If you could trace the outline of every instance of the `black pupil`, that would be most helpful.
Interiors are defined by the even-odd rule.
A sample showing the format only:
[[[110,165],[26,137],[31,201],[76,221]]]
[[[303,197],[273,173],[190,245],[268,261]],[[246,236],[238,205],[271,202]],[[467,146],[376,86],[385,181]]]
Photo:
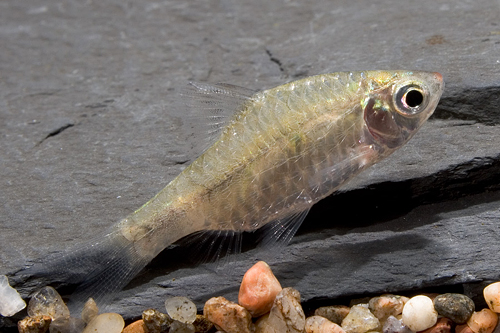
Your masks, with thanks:
[[[416,107],[420,105],[423,101],[423,96],[421,92],[417,90],[411,90],[406,94],[405,99],[406,97],[406,104],[410,107]]]

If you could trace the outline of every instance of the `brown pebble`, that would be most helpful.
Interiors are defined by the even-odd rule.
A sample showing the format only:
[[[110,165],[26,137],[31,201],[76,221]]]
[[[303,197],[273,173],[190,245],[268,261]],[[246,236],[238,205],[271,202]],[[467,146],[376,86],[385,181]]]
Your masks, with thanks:
[[[388,295],[384,295],[370,299],[369,303],[368,303],[370,311],[378,318],[380,322],[385,322],[390,315],[395,317],[401,314],[405,303],[405,298],[399,297],[401,296],[386,294]]]
[[[474,312],[471,317],[467,322],[467,324],[474,333],[492,333],[496,326],[498,322],[498,315],[494,312],[489,309],[483,309],[478,312]]]
[[[144,326],[144,322],[141,318],[141,320],[138,320],[128,325],[123,329],[122,333],[145,333],[146,331],[145,324]]]
[[[460,324],[462,325],[457,325],[455,329],[455,333],[474,333],[467,324]]]
[[[433,326],[427,329],[428,330],[421,331],[421,333],[449,333],[451,332],[453,321],[448,318],[443,317],[439,319],[438,319],[437,323]]]
[[[254,331],[254,329],[250,313],[243,307],[238,304],[229,301],[223,297],[214,297],[207,301],[204,306],[203,315],[217,327],[217,329],[221,330],[227,333],[250,333]]]
[[[18,322],[18,329],[19,333],[44,333],[48,331],[50,324],[52,320],[50,316],[44,315],[42,316],[30,317],[26,317]]]
[[[146,331],[146,332],[151,333],[155,333],[168,332],[170,328],[170,324],[174,321],[166,314],[160,312],[154,309],[148,309],[143,312],[142,317]]]
[[[238,296],[238,303],[249,311],[253,317],[258,317],[270,311],[277,294],[283,289],[268,264],[263,261],[258,262],[247,271],[243,277]]]
[[[332,322],[337,324],[340,325],[349,312],[350,311],[350,307],[343,305],[332,305],[334,306],[329,306],[321,307],[315,310],[314,314],[317,316],[320,316],[325,318]]]
[[[305,324],[305,329],[306,333],[347,333],[338,325],[321,316],[311,316],[306,319]]]
[[[214,328],[214,324],[208,320],[205,316],[201,315],[196,315],[196,318],[193,324],[197,333],[206,333],[210,331]]]

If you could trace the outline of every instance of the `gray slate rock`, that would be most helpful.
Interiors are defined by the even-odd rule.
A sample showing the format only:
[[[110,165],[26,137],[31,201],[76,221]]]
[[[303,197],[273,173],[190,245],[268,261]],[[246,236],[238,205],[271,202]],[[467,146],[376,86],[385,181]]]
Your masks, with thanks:
[[[281,252],[271,253],[253,248],[222,267],[193,264],[186,259],[189,248],[175,247],[165,251],[119,295],[110,308],[131,319],[150,307],[161,309],[166,296],[188,296],[200,307],[211,296],[223,296],[234,301],[243,272],[259,259],[267,260],[283,286],[292,286],[301,292],[303,302],[368,293],[395,292],[432,286],[464,284],[469,291],[474,283],[499,279],[498,259],[490,254],[499,252],[500,186],[500,10],[496,1],[404,2],[388,0],[364,2],[316,0],[307,2],[231,1],[126,2],[115,0],[91,2],[9,1],[0,4],[0,138],[0,273],[14,273],[39,258],[59,252],[96,235],[146,202],[196,157],[194,152],[204,139],[184,131],[187,120],[175,90],[190,80],[232,83],[256,89],[266,88],[307,75],[346,70],[411,68],[442,72],[448,87],[434,116],[405,148],[365,173],[344,192],[332,196],[315,206],[291,245]],[[17,285],[24,296],[41,285],[39,281]]]

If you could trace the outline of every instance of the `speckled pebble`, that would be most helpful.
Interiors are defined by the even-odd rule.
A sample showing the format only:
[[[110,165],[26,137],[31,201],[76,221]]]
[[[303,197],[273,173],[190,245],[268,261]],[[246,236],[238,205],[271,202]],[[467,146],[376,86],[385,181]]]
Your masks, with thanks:
[[[408,326],[404,325],[402,321],[393,316],[389,316],[385,321],[382,331],[384,333],[414,333]]]
[[[253,266],[245,273],[240,286],[238,298],[238,303],[249,311],[253,317],[258,317],[270,311],[277,294],[283,289],[267,263],[260,261]]]
[[[443,317],[442,317],[440,318],[439,318],[436,324],[428,329],[421,332],[422,333],[450,333],[452,328],[453,323],[451,319]]]
[[[142,312],[142,317],[147,333],[155,333],[168,332],[170,325],[173,320],[166,314],[160,312],[154,309],[148,309]]]
[[[338,325],[321,316],[311,316],[306,319],[305,325],[305,329],[306,333],[345,333],[345,331]]]
[[[492,333],[498,323],[498,314],[494,312],[489,309],[483,309],[478,312],[474,312],[471,317],[467,322],[467,324],[474,333]]]
[[[143,333],[147,332],[145,327],[144,322],[142,319],[140,319],[128,325],[124,328],[122,333]]]
[[[52,319],[50,316],[44,315],[45,316],[26,317],[18,322],[18,329],[19,333],[44,333],[48,331]]]
[[[173,319],[183,323],[189,323],[189,324],[193,323],[196,318],[197,310],[196,305],[192,301],[185,297],[181,296],[173,297],[166,300],[165,303],[166,310],[168,315]]]
[[[84,329],[83,333],[121,333],[125,325],[124,321],[121,315],[114,313],[103,313],[94,318]]]
[[[402,316],[402,322],[412,330],[416,332],[425,330],[435,325],[437,321],[437,312],[434,308],[433,301],[428,297],[423,295],[419,295],[412,298],[406,303],[403,309]]]
[[[363,333],[371,331],[378,331],[381,327],[380,322],[370,311],[367,304],[361,304],[359,305],[354,305],[351,309],[348,315],[343,320],[341,325],[344,330],[348,333]]]
[[[208,300],[205,304],[203,312],[204,316],[210,321],[219,329],[227,333],[249,333],[253,332],[253,325],[250,313],[243,307],[235,303],[229,301],[223,297],[215,297]]]
[[[70,313],[68,308],[63,301],[61,297],[55,289],[51,287],[44,287],[35,293],[31,298],[29,302],[27,311],[29,316],[32,317],[46,315],[50,316],[53,320],[57,318],[64,317],[69,317]]]
[[[195,320],[193,323],[193,324],[195,327],[197,333],[206,333],[212,330],[214,326],[214,324],[207,319],[202,315],[197,315]]]
[[[380,322],[385,322],[389,316],[397,316],[401,314],[405,303],[409,298],[393,295],[382,295],[382,296],[371,298],[368,304],[370,311],[378,318]]]
[[[491,310],[497,313],[500,313],[500,282],[496,282],[491,284],[484,288],[483,293],[485,299],[487,304],[490,309]]]
[[[85,304],[84,303],[84,308],[83,308],[81,317],[84,322],[88,324],[89,322],[95,318],[98,314],[99,310],[96,303],[93,298],[89,298]]]
[[[329,306],[321,307],[315,310],[314,314],[317,316],[321,316],[336,324],[341,325],[342,321],[346,317],[350,310],[350,307],[343,305],[332,305],[334,306]]]
[[[458,324],[466,323],[473,313],[475,309],[474,302],[470,298],[462,294],[450,293],[438,295],[434,300],[434,307],[437,312],[442,316],[446,317],[450,319],[454,322]]]

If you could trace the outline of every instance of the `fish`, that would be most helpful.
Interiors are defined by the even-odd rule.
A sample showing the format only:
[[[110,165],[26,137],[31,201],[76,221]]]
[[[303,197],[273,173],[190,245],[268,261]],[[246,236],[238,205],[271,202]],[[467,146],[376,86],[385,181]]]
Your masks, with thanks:
[[[406,143],[434,112],[444,89],[442,74],[434,72],[398,70],[393,71],[375,71],[341,72],[311,76],[265,90],[257,91],[226,84],[191,83],[184,96],[194,109],[208,117],[214,142],[160,192],[140,208],[111,227],[107,233],[49,262],[35,265],[26,271],[31,274],[48,276],[57,281],[70,281],[78,286],[69,301],[80,305],[90,297],[104,304],[112,294],[120,290],[166,247],[189,235],[205,232],[214,232],[221,236],[251,232],[264,228],[265,233],[263,242],[281,244],[289,242],[314,204],[342,188],[362,171],[388,156]]]

